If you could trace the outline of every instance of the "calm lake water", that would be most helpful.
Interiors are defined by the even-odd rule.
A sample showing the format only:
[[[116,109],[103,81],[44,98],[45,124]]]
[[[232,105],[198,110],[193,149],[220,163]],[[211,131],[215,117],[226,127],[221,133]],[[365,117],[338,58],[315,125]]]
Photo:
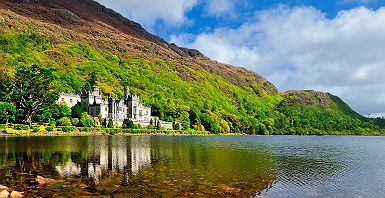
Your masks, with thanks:
[[[91,137],[0,137],[0,183],[16,190],[25,192],[26,196],[84,196],[115,195],[115,197],[180,196],[221,197],[225,196],[244,197],[262,196],[267,197],[385,197],[385,137],[338,137],[328,136],[324,137],[300,136],[219,136],[197,137],[141,136],[125,137],[93,136]],[[54,179],[54,183],[40,186],[35,180],[37,175]]]

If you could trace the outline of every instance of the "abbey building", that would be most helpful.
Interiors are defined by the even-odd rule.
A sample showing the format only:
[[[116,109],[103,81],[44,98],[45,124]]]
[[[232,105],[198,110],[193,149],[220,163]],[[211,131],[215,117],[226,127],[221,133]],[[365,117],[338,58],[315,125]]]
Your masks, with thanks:
[[[108,99],[103,99],[98,86],[94,86],[91,92],[86,90],[82,92],[80,96],[71,94],[61,93],[58,103],[65,102],[68,106],[72,107],[78,104],[81,106],[83,112],[88,112],[89,116],[90,115],[96,119],[100,114],[107,122],[111,119],[113,123],[119,126],[122,126],[125,120],[132,120],[135,124],[139,124],[144,127],[154,122],[156,118],[151,116],[151,108],[147,107],[140,103],[138,95],[130,94],[129,90],[129,86],[124,88],[124,99],[116,99],[109,94]],[[167,127],[168,123],[164,123]]]

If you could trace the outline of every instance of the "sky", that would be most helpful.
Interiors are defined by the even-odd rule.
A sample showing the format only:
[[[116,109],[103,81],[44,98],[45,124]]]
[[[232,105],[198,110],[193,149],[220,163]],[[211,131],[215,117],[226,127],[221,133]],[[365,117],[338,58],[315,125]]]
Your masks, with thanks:
[[[230,0],[96,0],[100,3],[119,12],[128,18],[140,23],[150,32],[163,38],[170,43],[175,43],[179,46],[197,49],[212,59],[237,66],[241,66],[259,73],[273,83],[281,91],[293,90],[313,90],[329,92],[340,97],[359,113],[366,116],[385,116],[385,0]]]

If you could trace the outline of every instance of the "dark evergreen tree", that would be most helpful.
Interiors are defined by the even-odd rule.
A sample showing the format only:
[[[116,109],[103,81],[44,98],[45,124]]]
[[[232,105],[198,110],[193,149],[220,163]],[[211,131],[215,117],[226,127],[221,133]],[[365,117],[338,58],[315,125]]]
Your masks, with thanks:
[[[31,119],[33,115],[44,109],[44,107],[49,106],[53,104],[57,101],[59,97],[59,93],[54,86],[53,82],[54,78],[53,74],[51,69],[44,68],[37,65],[32,65],[31,67],[23,66],[19,66],[15,74],[14,84],[13,89],[13,100],[20,114],[20,118],[22,122],[27,123],[31,125]]]

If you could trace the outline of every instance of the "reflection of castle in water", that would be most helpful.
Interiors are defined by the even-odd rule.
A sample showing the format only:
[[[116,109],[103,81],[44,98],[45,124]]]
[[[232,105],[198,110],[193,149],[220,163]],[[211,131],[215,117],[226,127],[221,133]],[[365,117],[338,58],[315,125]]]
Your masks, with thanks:
[[[88,151],[90,151],[86,158],[88,160],[81,160],[79,163],[73,160],[63,165],[57,165],[56,169],[61,176],[80,175],[84,177],[94,178],[97,182],[103,171],[115,171],[124,172],[125,175],[136,175],[143,168],[151,165],[151,159],[150,138],[149,136],[135,137],[136,136],[128,138],[120,138],[116,139],[108,138],[90,138],[88,145]],[[71,153],[71,158],[76,158],[72,156],[77,153]]]

